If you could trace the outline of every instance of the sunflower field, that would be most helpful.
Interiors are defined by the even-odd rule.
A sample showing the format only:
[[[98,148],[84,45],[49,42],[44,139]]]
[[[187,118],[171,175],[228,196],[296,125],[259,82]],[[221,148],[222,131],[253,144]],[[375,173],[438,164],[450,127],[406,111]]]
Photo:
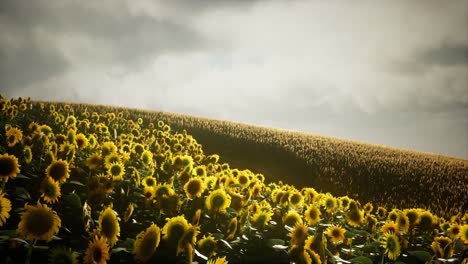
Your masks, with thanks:
[[[247,169],[238,169],[220,161],[220,155],[204,153],[203,146],[192,136],[184,130],[177,131],[157,117],[127,109],[95,106],[90,112],[86,105],[32,101],[21,98],[7,100],[0,96],[0,263],[319,263],[468,263],[468,212],[461,212],[445,217],[423,208],[393,208],[379,202],[362,203],[357,199],[320,192],[312,186],[300,188],[282,181],[273,181],[264,175]]]

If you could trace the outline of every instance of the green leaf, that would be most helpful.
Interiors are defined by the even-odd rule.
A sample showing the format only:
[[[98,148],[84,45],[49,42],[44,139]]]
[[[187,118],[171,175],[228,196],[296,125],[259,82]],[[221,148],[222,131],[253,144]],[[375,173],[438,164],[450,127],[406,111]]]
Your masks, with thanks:
[[[122,247],[117,247],[119,248],[115,248],[111,250],[112,254],[113,254],[123,251],[128,253],[128,250],[126,248]]]
[[[67,183],[72,184],[74,184],[80,186],[86,186],[84,184],[78,181],[67,181]]]
[[[284,240],[280,239],[268,239],[264,241],[264,245],[268,247],[273,247],[277,245],[284,246],[286,245],[284,244],[286,244]]]
[[[29,180],[30,178],[28,176],[21,174],[19,174],[15,177],[18,179],[25,179]]]
[[[430,253],[426,251],[419,250],[417,251],[409,251],[408,253],[413,256],[417,258],[422,261],[427,262],[425,261],[430,261],[432,257]]]
[[[350,263],[357,264],[371,264],[373,263],[371,259],[367,257],[363,256],[359,256],[357,257],[356,257],[350,260],[352,262]]]

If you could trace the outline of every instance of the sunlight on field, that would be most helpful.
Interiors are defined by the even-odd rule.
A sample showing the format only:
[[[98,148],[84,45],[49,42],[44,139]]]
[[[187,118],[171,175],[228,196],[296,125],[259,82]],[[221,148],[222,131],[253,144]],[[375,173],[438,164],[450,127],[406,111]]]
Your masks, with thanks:
[[[155,113],[110,107],[40,102],[20,98],[1,101],[0,130],[0,252],[2,259],[10,262],[93,263],[147,262],[168,263],[314,263],[339,262],[366,263],[394,261],[417,263],[432,261],[462,262],[467,256],[468,232],[468,211],[443,217],[430,209],[413,208],[418,201],[406,196],[411,208],[391,207],[379,200],[365,203],[347,196],[318,192],[315,186],[298,187],[285,181],[275,181],[260,173],[247,169],[238,169],[220,161],[220,155],[204,153],[202,144],[184,130],[174,129],[184,125],[170,126]],[[186,127],[215,125],[212,129],[240,138],[250,138],[270,144],[279,142],[299,159],[308,160],[320,169],[321,177],[331,177],[338,174],[326,174],[326,169],[348,157],[343,167],[364,174],[373,172],[374,167],[388,166],[389,176],[393,170],[414,171],[418,174],[443,169],[456,180],[435,183],[428,179],[424,181],[436,192],[454,190],[464,197],[466,174],[460,176],[458,166],[467,162],[434,158],[434,166],[421,168],[426,157],[409,152],[398,153],[390,148],[384,157],[378,152],[369,151],[368,147],[349,149],[353,144],[343,144],[341,148],[324,148],[317,145],[330,144],[324,136],[323,142],[304,144],[300,135],[257,131],[250,128],[222,126],[217,123],[188,124],[185,120]],[[419,192],[418,186],[408,186]],[[459,211],[459,204],[452,203]]]

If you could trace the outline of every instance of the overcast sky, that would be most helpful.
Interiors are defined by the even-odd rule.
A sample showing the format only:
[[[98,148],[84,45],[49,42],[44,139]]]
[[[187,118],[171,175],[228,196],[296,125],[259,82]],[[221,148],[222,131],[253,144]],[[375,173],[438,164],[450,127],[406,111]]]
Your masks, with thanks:
[[[0,92],[8,98],[21,96],[35,99],[109,104],[182,113],[316,133],[374,143],[468,158],[468,1],[251,1],[231,0],[155,1],[151,0],[81,1],[62,0],[52,1],[0,0]]]

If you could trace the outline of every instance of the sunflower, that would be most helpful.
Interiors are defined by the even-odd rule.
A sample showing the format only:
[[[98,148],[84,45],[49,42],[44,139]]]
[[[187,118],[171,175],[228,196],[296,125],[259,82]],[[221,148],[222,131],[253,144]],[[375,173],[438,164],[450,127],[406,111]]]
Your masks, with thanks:
[[[284,225],[287,225],[291,227],[296,225],[298,223],[302,224],[302,220],[301,216],[296,212],[297,211],[291,210],[284,215],[282,219]]]
[[[107,171],[110,176],[112,176],[112,177],[114,181],[118,181],[122,180],[122,176],[124,175],[125,171],[124,165],[122,163],[114,162],[109,166]]]
[[[448,229],[447,232],[448,236],[454,240],[456,240],[460,237],[461,233],[461,231],[460,227],[458,223],[452,223]]]
[[[304,198],[303,197],[300,192],[296,191],[293,191],[289,196],[289,201],[290,205],[296,208],[302,206]]]
[[[215,212],[225,212],[227,207],[229,207],[231,200],[230,196],[226,194],[224,190],[220,189],[219,189],[210,193],[206,200],[206,205],[208,209],[209,210]]]
[[[358,227],[362,224],[363,220],[363,213],[361,210],[357,209],[353,209],[346,212],[346,213],[345,217],[348,224],[354,227]],[[351,201],[350,205],[353,204]]]
[[[139,233],[136,238],[133,254],[135,254],[135,258],[143,262],[146,262],[151,259],[151,258],[159,245],[160,239],[160,228],[156,225],[153,222],[146,230]]]
[[[390,232],[394,234],[398,234],[400,233],[399,226],[394,222],[389,222],[385,224],[381,227],[381,231],[384,235],[385,234]]]
[[[110,246],[114,246],[117,241],[120,234],[120,230],[119,221],[120,219],[112,209],[112,205],[101,211],[98,222],[97,232],[101,237],[105,238]]]
[[[203,181],[199,178],[198,177],[196,178],[192,178],[184,185],[184,189],[186,194],[190,199],[194,199],[196,197],[200,197],[204,190],[204,185]]]
[[[153,164],[153,154],[148,150],[144,150],[140,156],[140,159],[145,166],[148,167]]]
[[[106,156],[105,155],[104,162],[104,167],[108,169],[112,166],[113,163],[122,163],[122,159],[118,152],[113,152]]]
[[[69,166],[68,162],[61,159],[53,161],[52,161],[50,165],[48,166],[46,170],[46,174],[47,176],[52,178],[53,180],[58,182],[61,183],[65,182],[66,180],[69,176]]]
[[[32,151],[30,146],[25,146],[23,149],[23,158],[25,163],[28,164],[32,161]]]
[[[460,237],[462,241],[464,244],[468,244],[468,224],[463,225],[460,229],[461,230],[460,233],[461,233]]]
[[[305,212],[305,218],[309,225],[313,225],[317,224],[320,220],[321,213],[319,209],[315,206],[314,205],[310,205]]]
[[[86,253],[83,259],[84,263],[89,264],[105,264],[110,259],[109,248],[105,238],[96,236],[93,241],[90,241],[87,248]]]
[[[143,194],[145,197],[147,201],[154,199],[156,194],[155,189],[154,187],[146,186],[143,189]]]
[[[396,260],[397,258],[400,254],[400,245],[399,241],[398,236],[391,232],[387,233],[385,233],[381,239],[381,243],[384,248],[388,258],[391,260]]]
[[[13,127],[12,127],[6,131],[6,139],[8,146],[9,147],[13,147],[22,140],[23,134],[21,130],[17,128]]]
[[[97,144],[97,140],[95,135],[91,134],[89,135],[88,136],[88,144],[90,148],[95,148]]]
[[[327,212],[331,213],[335,212],[338,206],[336,199],[332,196],[330,195],[326,195],[325,199],[323,201],[323,205],[325,208]]]
[[[268,211],[260,211],[260,210],[254,214],[252,218],[252,225],[260,229],[263,229],[269,222],[270,221],[273,214],[274,213],[272,213]]]
[[[177,256],[181,253],[186,252],[186,254],[189,258],[189,259],[188,263],[192,263],[193,249],[193,247],[196,243],[196,238],[200,232],[200,227],[198,226],[193,226],[189,224],[189,228],[185,231],[178,243],[176,254]]]
[[[366,214],[365,220],[366,226],[366,230],[372,233],[374,232],[377,224],[377,218],[376,218],[373,216],[368,214],[367,216]]]
[[[227,227],[226,234],[226,240],[230,240],[233,239],[237,231],[238,221],[237,217],[233,217],[229,222],[229,223]]]
[[[435,237],[433,243],[432,241],[431,247],[438,259],[439,258],[449,258],[453,256],[454,250],[452,246],[452,241],[451,239],[447,237],[439,236],[440,237]]]
[[[345,238],[345,234],[346,230],[340,226],[338,225],[333,225],[329,227],[328,227],[325,233],[327,234],[327,235],[331,240],[334,244],[342,243],[343,242]]]
[[[322,264],[319,254],[318,255],[315,251],[311,250],[307,250],[307,251],[309,254],[311,261],[310,263],[313,264]]]
[[[133,203],[129,203],[129,205],[127,207],[123,217],[124,222],[127,222],[130,218],[132,215],[134,210],[134,206]]]
[[[200,253],[209,258],[210,258],[215,255],[216,255],[217,242],[211,234],[207,236],[203,234],[203,238],[197,242],[197,247],[200,252]]]
[[[182,237],[186,230],[191,226],[184,217],[185,216],[180,215],[182,216],[178,216],[166,219],[167,221],[162,230],[163,235],[163,239],[168,241],[174,244],[177,244],[178,242]]]
[[[101,147],[102,155],[103,156],[105,157],[110,154],[113,153],[117,152],[117,148],[115,144],[111,141],[106,141],[108,142],[104,142]]]
[[[207,261],[206,264],[226,264],[229,262],[226,259],[226,257],[216,257],[218,258],[214,258]]]
[[[0,190],[0,228],[2,225],[6,223],[6,221],[10,216],[9,212],[11,211],[11,204],[10,200],[4,197],[4,193],[3,192],[2,194]]]
[[[308,227],[302,223],[298,222],[297,222],[293,229],[292,229],[288,235],[291,239],[290,240],[291,245],[294,245],[301,246],[306,239],[307,239],[308,233]]]
[[[250,178],[245,174],[239,174],[238,176],[238,180],[239,184],[240,184],[244,186],[248,186],[250,182]]]
[[[386,208],[379,206],[377,209],[377,215],[379,219],[379,220],[383,220],[385,219],[387,215],[387,211]]]
[[[370,214],[372,212],[373,208],[373,207],[372,203],[369,202],[365,204],[363,208],[365,213],[368,214]]]
[[[410,227],[411,228],[418,224],[419,222],[419,213],[417,209],[405,209],[404,212],[408,218],[409,223]]]
[[[396,221],[398,217],[398,211],[400,210],[396,209],[393,209],[388,215],[387,220],[391,222],[394,221],[392,222],[396,222]]]
[[[70,249],[66,249],[62,247],[57,247],[59,248],[54,248],[50,251],[49,258],[49,263],[54,264],[60,264],[65,263],[74,264],[78,264],[78,259],[77,261],[78,254]]]
[[[433,215],[428,211],[423,211],[423,212],[419,214],[419,218],[418,227],[423,231],[428,231],[426,232],[432,231],[433,227],[434,223],[435,225],[435,220]]]
[[[400,231],[403,232],[407,232],[409,229],[409,220],[405,213],[401,211],[399,213],[398,211],[398,216],[396,220],[396,222],[398,226]],[[396,231],[395,233],[397,233]]]
[[[28,240],[44,240],[48,241],[52,240],[53,236],[58,233],[59,229],[61,226],[61,219],[57,215],[57,213],[45,205],[43,205],[38,201],[36,206],[25,204],[24,209],[25,209],[21,214],[21,219],[18,225],[17,231],[20,236]]]
[[[16,177],[16,175],[20,173],[20,166],[18,162],[18,160],[14,155],[10,155],[6,153],[2,155],[0,155],[0,181],[4,181],[7,182],[10,178],[12,179]]]
[[[56,203],[60,197],[61,196],[61,192],[60,188],[59,183],[55,181],[50,177],[45,177],[41,183],[40,189],[41,193],[41,197],[43,198],[46,203],[51,204]]]

